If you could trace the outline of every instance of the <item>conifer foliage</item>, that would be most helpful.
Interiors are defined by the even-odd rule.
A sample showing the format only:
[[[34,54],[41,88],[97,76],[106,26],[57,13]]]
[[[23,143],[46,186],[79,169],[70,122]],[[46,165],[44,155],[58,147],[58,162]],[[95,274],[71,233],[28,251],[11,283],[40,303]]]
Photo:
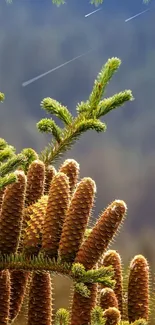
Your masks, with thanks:
[[[51,164],[57,159],[67,150],[79,139],[82,134],[89,130],[94,130],[99,133],[106,131],[106,123],[101,121],[101,118],[117,107],[122,106],[125,102],[133,100],[133,96],[131,90],[125,90],[108,98],[103,98],[107,86],[114,74],[120,66],[121,62],[120,58],[114,57],[110,58],[102,68],[95,81],[93,86],[92,91],[87,101],[78,103],[76,107],[77,114],[74,118],[70,112],[67,107],[61,104],[57,101],[51,98],[46,98],[41,102],[41,106],[46,112],[52,116],[56,115],[55,116],[61,120],[63,124],[62,128],[58,127],[58,126],[52,118],[45,118],[37,123],[37,127],[40,132],[44,132],[52,135],[53,137],[51,144],[44,149],[39,156],[42,161],[47,165]]]
[[[27,166],[34,160],[37,154],[35,153],[33,149],[29,148],[24,149],[20,154],[16,154],[16,150],[13,146],[9,145],[8,144],[3,138],[0,138],[0,209],[1,207],[1,202],[4,192],[5,187],[8,185],[17,181],[17,173],[13,172],[18,168],[22,169],[26,171]],[[0,102],[3,103],[5,99],[5,97],[4,93],[0,92]]]
[[[1,189],[0,204],[0,324],[4,325],[13,324],[20,313],[24,298],[28,299],[28,306],[27,325],[34,325],[147,325],[149,318],[149,287],[150,283],[149,274],[149,266],[144,256],[138,255],[132,261],[129,269],[128,286],[126,292],[128,299],[124,302],[123,278],[121,259],[119,253],[115,251],[108,251],[108,246],[117,233],[127,214],[127,204],[122,200],[114,200],[100,214],[94,226],[90,230],[89,225],[96,192],[96,182],[87,176],[80,179],[80,165],[74,159],[66,159],[57,171],[53,164],[85,131],[92,129],[98,132],[104,132],[107,126],[100,119],[112,110],[133,99],[131,91],[126,90],[109,98],[103,98],[107,84],[119,67],[121,62],[118,58],[110,58],[102,68],[95,81],[91,94],[86,102],[82,102],[77,105],[77,117],[73,117],[68,108],[51,98],[45,98],[40,105],[50,115],[54,115],[62,121],[63,127],[59,127],[52,118],[45,118],[36,124],[40,132],[51,133],[52,141],[39,155],[29,148],[22,150],[22,162],[11,147],[1,138],[0,145],[0,183]],[[72,280],[74,291],[70,310],[61,308],[54,313],[54,305],[53,301],[54,291],[52,280],[53,274],[60,274],[68,277]],[[124,307],[124,303],[129,314],[124,316]],[[1,95],[2,101],[5,96]]]

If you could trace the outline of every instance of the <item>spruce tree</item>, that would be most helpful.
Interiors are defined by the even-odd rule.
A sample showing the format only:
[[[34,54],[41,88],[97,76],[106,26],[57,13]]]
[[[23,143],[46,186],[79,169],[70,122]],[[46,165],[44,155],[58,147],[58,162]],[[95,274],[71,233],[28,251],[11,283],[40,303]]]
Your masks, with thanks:
[[[20,313],[23,304],[27,302],[27,325],[148,325],[149,313],[149,289],[150,285],[149,266],[144,256],[138,255],[132,260],[129,271],[127,297],[125,308],[128,312],[127,319],[124,319],[123,281],[122,277],[123,271],[119,254],[115,251],[107,251],[108,246],[119,230],[127,214],[127,204],[122,200],[115,200],[104,210],[100,214],[94,226],[90,229],[88,223],[93,209],[96,190],[96,182],[89,177],[84,177],[78,182],[80,165],[75,161],[68,158],[57,171],[51,165],[85,132],[92,129],[98,132],[106,131],[106,124],[100,119],[114,109],[133,99],[131,90],[125,90],[108,98],[103,98],[107,85],[121,64],[120,59],[113,57],[106,62],[103,66],[95,81],[89,98],[84,102],[78,103],[76,109],[77,115],[73,116],[66,106],[51,98],[44,98],[40,106],[50,115],[60,119],[63,127],[58,126],[52,118],[45,118],[36,123],[40,132],[50,133],[52,137],[51,142],[39,155],[29,148],[24,149],[21,154],[16,155],[13,147],[8,145],[4,140],[0,138],[0,295],[0,324],[6,325],[14,323]],[[54,302],[53,304],[54,290],[52,279],[55,274],[60,274],[72,280],[73,290],[71,305],[69,310],[62,308],[56,311],[55,320],[53,320]],[[15,178],[12,184],[9,178],[12,171]],[[1,102],[5,95],[1,94]],[[9,182],[5,181],[8,176]]]

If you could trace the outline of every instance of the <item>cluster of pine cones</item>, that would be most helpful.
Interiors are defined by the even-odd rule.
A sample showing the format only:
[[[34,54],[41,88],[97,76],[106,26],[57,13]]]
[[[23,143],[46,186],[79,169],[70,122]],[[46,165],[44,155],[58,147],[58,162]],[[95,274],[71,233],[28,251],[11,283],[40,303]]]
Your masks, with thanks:
[[[127,207],[124,201],[118,200],[113,201],[100,215],[94,226],[88,230],[88,226],[95,198],[96,188],[95,182],[89,176],[79,180],[79,165],[74,159],[67,159],[61,166],[58,172],[53,166],[45,166],[42,161],[36,160],[31,163],[26,174],[21,170],[16,170],[17,182],[7,186],[5,190],[0,192],[0,325],[5,325],[12,323],[20,312],[25,294],[28,294],[28,325],[52,325],[55,321],[57,325],[104,325],[130,324],[141,325],[147,324],[149,313],[149,267],[146,259],[139,254],[131,261],[126,292],[124,292],[121,259],[119,253],[113,250],[107,250],[109,244],[116,233],[126,214]],[[63,309],[58,311],[54,321],[53,316],[53,300],[52,273],[47,266],[51,259],[57,263],[68,266],[80,263],[88,273],[95,272],[98,268],[112,266],[114,271],[113,276],[115,283],[113,289],[108,286],[108,282],[98,283],[85,282],[89,292],[88,296],[82,295],[78,290],[74,290],[70,312]],[[23,256],[24,266],[19,268],[18,256]],[[30,271],[26,265],[31,261],[32,266]],[[35,263],[38,257],[38,270]],[[48,262],[44,270],[44,261]],[[44,256],[41,263],[39,256]],[[60,272],[61,267],[54,270]],[[4,264],[9,266],[4,268]]]

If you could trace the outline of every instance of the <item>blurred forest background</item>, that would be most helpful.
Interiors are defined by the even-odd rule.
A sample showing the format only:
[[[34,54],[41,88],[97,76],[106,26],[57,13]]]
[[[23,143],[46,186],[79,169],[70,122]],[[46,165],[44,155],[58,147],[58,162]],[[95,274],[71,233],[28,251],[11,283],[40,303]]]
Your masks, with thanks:
[[[147,8],[141,1],[108,0],[104,2],[101,11],[87,18],[83,17],[95,8],[88,4],[88,0],[67,0],[67,4],[59,7],[52,5],[50,0],[14,0],[12,5],[6,5],[5,0],[0,0],[0,90],[6,94],[6,99],[0,110],[0,124],[1,136],[20,151],[24,147],[32,147],[39,152],[47,144],[49,138],[39,134],[35,126],[37,121],[45,115],[40,106],[41,100],[45,97],[51,97],[63,103],[74,113],[77,103],[88,98],[92,88],[94,80],[103,65],[109,57],[118,56],[122,61],[122,65],[107,89],[106,97],[125,89],[132,89],[135,101],[110,113],[105,119],[108,127],[105,134],[99,135],[92,131],[83,136],[70,152],[62,158],[74,158],[81,164],[81,177],[90,176],[95,180],[97,187],[96,205],[94,209],[93,220],[114,199],[124,199],[128,206],[128,214],[120,233],[112,247],[118,249],[122,257],[123,263],[126,267],[134,255],[141,253],[146,256],[155,272],[155,247],[154,243],[155,229],[155,104],[154,96],[155,88],[155,13],[153,0],[151,4],[151,10],[126,24],[124,20]],[[49,70],[89,50],[94,50],[86,56],[69,64],[24,88],[21,86],[23,82]],[[57,307],[68,307],[68,282],[57,278],[53,282],[57,285],[56,297]]]

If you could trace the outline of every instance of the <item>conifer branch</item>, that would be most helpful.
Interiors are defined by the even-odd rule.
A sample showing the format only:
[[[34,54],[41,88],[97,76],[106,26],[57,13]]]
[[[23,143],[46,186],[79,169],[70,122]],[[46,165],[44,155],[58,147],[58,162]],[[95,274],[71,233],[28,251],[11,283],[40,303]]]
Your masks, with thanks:
[[[60,4],[65,4],[65,1],[63,0],[52,0],[52,3],[57,5],[58,6],[62,5]]]
[[[114,74],[118,69],[120,67],[121,61],[120,59],[113,57],[115,58],[108,59],[108,60],[104,66],[103,66],[94,83],[94,84],[91,95],[90,94],[89,101],[89,106],[87,110],[89,113],[91,117],[92,115],[93,110],[95,110],[101,99],[105,91],[105,89],[111,79]]]
[[[90,119],[86,120],[85,117],[81,117],[81,119],[77,118],[75,118],[73,123],[64,130],[62,134],[62,139],[60,143],[53,141],[53,143],[47,147],[42,151],[40,155],[40,159],[47,165],[56,160],[68,149],[70,149],[77,139],[79,139],[80,135],[88,130],[93,129],[97,131],[97,132],[101,132],[106,130],[106,125],[100,121],[96,119]]]
[[[8,144],[2,139],[0,139],[0,189],[1,189],[10,184],[16,181],[17,179],[16,175],[13,173],[18,167],[23,166],[26,160],[26,158],[21,154],[15,155],[14,153],[14,149],[12,146],[8,146]]]
[[[148,321],[147,321],[144,319],[139,319],[135,321],[131,324],[134,325],[148,325]]]
[[[96,306],[92,309],[91,314],[91,321],[90,325],[106,325],[106,319],[107,318],[103,317],[103,310],[101,306]],[[144,319],[139,319],[137,320],[132,323],[131,323],[127,320],[128,321],[122,320],[117,324],[122,325],[148,325],[148,322]],[[109,324],[113,324],[112,320],[111,322],[107,323]]]
[[[43,99],[41,103],[41,107],[46,110],[46,111],[52,115],[54,114],[57,117],[61,120],[67,125],[68,125],[72,122],[73,118],[71,114],[66,107],[62,105],[57,101],[49,97],[50,98],[47,98]]]
[[[90,3],[95,5],[96,6],[97,6],[103,3],[103,0],[91,0]]]
[[[92,309],[91,314],[91,324],[89,325],[105,325],[106,321],[103,317],[103,310],[100,306],[96,306]]]
[[[48,271],[59,274],[63,274],[72,279],[77,283],[100,283],[100,278],[102,281],[108,277],[109,279],[109,287],[113,287],[115,283],[111,278],[114,272],[108,267],[107,269],[106,267],[92,270],[92,272],[84,270],[82,264],[78,265],[79,270],[81,269],[83,273],[77,275],[74,269],[77,269],[77,265],[70,263],[62,263],[58,258],[57,262],[55,259],[46,258],[44,254],[41,253],[37,256],[27,257],[24,253],[19,254],[13,254],[5,255],[7,254],[0,255],[0,270],[4,270],[7,269],[12,270],[37,271]]]
[[[84,283],[94,283],[98,282],[99,283],[104,283],[106,280],[106,284],[107,284],[109,279],[109,286],[112,287],[115,285],[115,281],[113,280],[111,280],[111,278],[114,274],[113,270],[111,266],[107,267],[102,267],[98,269],[93,269],[86,271],[83,265],[79,263],[74,263],[72,269],[72,273],[74,276],[76,280],[76,281]]]
[[[60,143],[62,139],[61,136],[62,132],[61,130],[52,119],[51,119],[45,118],[47,119],[42,119],[41,121],[37,123],[37,127],[40,132],[51,133],[54,137],[57,142]]]
[[[0,189],[2,189],[8,185],[11,184],[17,180],[16,176],[13,172],[20,167],[20,169],[23,169],[26,173],[28,166],[37,154],[33,151],[35,150],[29,148],[23,149],[21,154],[16,155],[15,153],[16,149],[12,146],[7,143],[3,138],[0,138]]]
[[[9,270],[13,270],[36,271],[43,271],[41,270],[50,271],[59,274],[65,274],[67,277],[71,272],[72,265],[68,263],[61,263],[60,260],[51,259],[47,258],[41,253],[37,256],[32,255],[34,256],[28,258],[24,253],[17,253],[19,254],[0,255],[0,270],[9,269]]]
[[[59,324],[64,325],[69,325],[69,311],[63,308],[61,308],[57,310],[55,318],[55,325],[61,325]]]
[[[15,148],[13,146],[9,145],[8,144],[3,138],[0,138],[0,150],[3,150],[9,148],[12,150],[12,153],[15,153]]]
[[[8,147],[3,150],[0,150],[0,162],[4,162],[5,160],[9,158],[13,155],[12,148],[8,146]]]
[[[125,102],[134,100],[133,95],[132,97],[132,92],[130,90],[126,90],[124,91],[112,96],[113,97],[106,98],[99,103],[96,110],[96,118],[100,118],[100,117],[105,115],[111,111],[112,110],[116,108],[125,104]]]
[[[5,96],[4,93],[0,92],[0,102],[3,102],[5,100]]]
[[[57,126],[53,120],[47,119],[43,119],[37,123],[37,127],[40,132],[44,132],[51,133],[54,137],[51,143],[40,153],[40,159],[45,163],[46,167],[61,156],[64,153],[79,139],[82,134],[88,130],[92,129],[98,132],[102,132],[106,130],[106,124],[100,121],[99,118],[111,111],[113,109],[122,105],[127,101],[133,100],[132,92],[130,90],[126,90],[115,95],[109,98],[102,100],[103,95],[106,87],[114,74],[118,69],[121,63],[121,60],[117,58],[110,58],[107,62],[102,68],[96,79],[91,93],[88,100],[77,105],[76,109],[78,114],[76,117],[73,117],[67,108],[55,100],[51,98],[46,98],[41,102],[41,106],[49,113],[57,117],[64,122],[65,126],[61,129]]]
[[[5,175],[7,176],[1,177],[0,178],[0,189],[2,189],[8,185],[14,183],[17,179],[16,175],[14,173],[10,173],[10,174]]]
[[[85,101],[87,102],[81,101],[81,102],[77,104],[76,109],[78,113],[82,113],[87,112],[89,105],[89,100]]]
[[[25,158],[23,155],[19,154],[18,155],[13,157],[6,162],[0,165],[0,177],[3,177],[11,171],[15,171],[23,162],[24,164]]]
[[[21,152],[21,154],[25,157],[25,161],[24,165],[21,166],[21,167],[24,171],[26,174],[30,165],[33,161],[38,159],[38,154],[35,152],[36,151],[30,148],[24,148]]]
[[[6,149],[7,143],[3,138],[0,138],[0,150],[3,150],[5,147]]]
[[[86,285],[84,283],[78,282],[79,283],[74,283],[74,287],[75,291],[81,295],[82,296],[88,298],[90,295],[90,291]]]

